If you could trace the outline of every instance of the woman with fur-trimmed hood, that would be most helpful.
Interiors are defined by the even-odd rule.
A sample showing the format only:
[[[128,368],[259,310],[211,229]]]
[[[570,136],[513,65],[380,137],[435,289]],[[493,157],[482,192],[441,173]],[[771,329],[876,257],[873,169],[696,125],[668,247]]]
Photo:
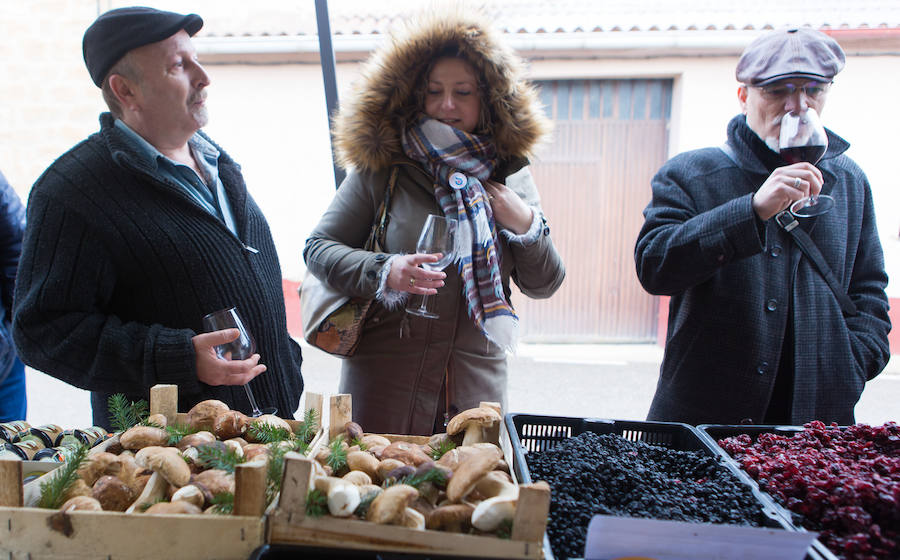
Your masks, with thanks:
[[[411,22],[374,55],[333,122],[339,163],[350,170],[327,211],[307,241],[304,256],[309,272],[348,296],[374,298],[356,353],[343,361],[340,391],[353,395],[353,417],[367,432],[409,434],[442,433],[446,419],[485,400],[505,403],[507,379],[506,351],[514,347],[518,319],[510,301],[510,276],[528,297],[547,298],[560,287],[566,271],[550,238],[527,158],[549,129],[533,88],[523,81],[519,59],[479,17],[444,13]],[[458,219],[457,260],[442,272],[420,268],[421,263],[438,261],[438,255],[416,254],[417,238],[429,213]],[[382,253],[362,250],[384,196],[392,170],[396,171]],[[425,294],[438,318],[425,318],[404,312],[408,298],[417,304]]]

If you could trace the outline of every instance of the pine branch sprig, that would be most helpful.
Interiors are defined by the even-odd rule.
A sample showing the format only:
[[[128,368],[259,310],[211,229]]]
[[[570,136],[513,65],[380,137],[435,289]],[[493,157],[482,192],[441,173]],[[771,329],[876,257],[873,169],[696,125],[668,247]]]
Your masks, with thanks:
[[[176,423],[171,425],[168,425],[164,428],[169,435],[168,444],[170,446],[176,446],[184,436],[199,432],[199,428],[194,428],[187,424]]]
[[[311,442],[319,428],[318,413],[315,409],[309,409],[305,412],[303,421],[295,431],[296,438],[301,441],[307,444]]]
[[[342,445],[343,441],[340,435],[337,435],[329,444],[330,452],[326,461],[329,466],[335,474],[347,467],[347,454]]]
[[[78,470],[88,457],[89,446],[83,444],[69,448],[66,452],[66,462],[55,471],[47,481],[40,483],[40,499],[37,508],[57,509],[64,503],[67,492],[79,477]]]
[[[446,439],[439,442],[436,447],[433,445],[429,444],[430,451],[429,455],[436,461],[442,457],[442,456],[456,447],[456,445],[452,440]]]
[[[235,467],[245,461],[244,457],[238,455],[234,449],[230,448],[223,448],[218,445],[211,444],[197,446],[198,453],[197,464],[213,469],[223,470],[229,473],[234,473]]]
[[[291,431],[281,427],[274,426],[264,422],[256,422],[249,424],[248,433],[253,440],[260,443],[267,444],[285,441],[290,441],[294,439],[294,435]]]
[[[107,403],[110,415],[110,422],[115,432],[123,432],[132,427],[139,424],[144,423],[149,415],[149,404],[144,400],[140,400],[136,402],[130,401],[121,393],[111,395],[108,399]]]
[[[316,489],[312,489],[307,493],[306,508],[306,514],[310,517],[317,518],[323,516],[327,511],[327,495]]]
[[[223,515],[230,515],[233,513],[234,505],[234,494],[230,492],[221,492],[213,496],[212,502],[212,513]]]

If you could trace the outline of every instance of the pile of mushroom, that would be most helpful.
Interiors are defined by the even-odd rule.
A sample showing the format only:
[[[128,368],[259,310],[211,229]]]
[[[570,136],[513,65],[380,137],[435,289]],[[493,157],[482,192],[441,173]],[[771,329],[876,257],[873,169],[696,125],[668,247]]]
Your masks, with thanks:
[[[488,442],[485,432],[501,421],[500,414],[487,407],[464,410],[449,422],[446,434],[436,434],[424,445],[402,441],[391,441],[383,436],[364,433],[358,424],[349,421],[340,435],[342,448],[346,453],[346,467],[334,473],[327,460],[332,452],[331,446],[321,448],[315,457],[311,486],[326,496],[329,515],[364,519],[376,523],[462,533],[493,534],[513,520],[518,497],[518,486],[514,484],[502,452],[496,444]],[[457,445],[435,460],[431,456],[432,451],[441,447],[448,439]],[[432,470],[440,471],[445,482],[421,481]],[[416,487],[403,483],[415,480]]]
[[[197,460],[202,446],[219,446],[232,450],[246,461],[267,462],[270,450],[266,445],[254,441],[248,429],[252,423],[261,422],[292,432],[288,422],[271,414],[257,418],[249,417],[217,400],[207,400],[197,404],[187,413],[187,424],[197,432],[184,436],[174,447],[168,446],[169,434],[165,429],[167,419],[162,415],[153,415],[148,419],[152,425],[137,425],[120,434],[118,443],[103,451],[91,453],[78,471],[79,478],[69,490],[61,511],[84,510],[98,510],[154,514],[209,513],[214,510],[213,499],[217,494],[235,491],[234,475],[223,470],[207,468]]]

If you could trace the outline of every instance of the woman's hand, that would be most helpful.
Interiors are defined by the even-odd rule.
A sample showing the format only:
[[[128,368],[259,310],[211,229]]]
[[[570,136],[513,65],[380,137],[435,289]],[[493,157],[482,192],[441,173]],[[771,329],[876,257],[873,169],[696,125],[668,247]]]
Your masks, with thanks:
[[[442,271],[433,271],[424,269],[418,266],[426,262],[436,262],[441,258],[441,253],[431,254],[420,254],[400,255],[391,262],[391,268],[386,282],[388,287],[396,291],[401,291],[421,295],[433,295],[437,293],[437,288],[444,286],[444,279],[447,275]]]
[[[533,221],[533,210],[510,188],[496,181],[489,180],[482,183],[488,196],[488,201],[493,212],[495,221],[500,225],[518,235],[522,235],[528,231]]]

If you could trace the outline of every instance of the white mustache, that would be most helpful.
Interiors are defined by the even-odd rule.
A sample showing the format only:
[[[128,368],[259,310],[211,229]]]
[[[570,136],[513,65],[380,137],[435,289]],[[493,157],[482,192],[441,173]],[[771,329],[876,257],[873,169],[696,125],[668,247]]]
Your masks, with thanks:
[[[200,102],[204,102],[206,99],[208,94],[204,89],[189,98],[188,103],[190,105]]]

